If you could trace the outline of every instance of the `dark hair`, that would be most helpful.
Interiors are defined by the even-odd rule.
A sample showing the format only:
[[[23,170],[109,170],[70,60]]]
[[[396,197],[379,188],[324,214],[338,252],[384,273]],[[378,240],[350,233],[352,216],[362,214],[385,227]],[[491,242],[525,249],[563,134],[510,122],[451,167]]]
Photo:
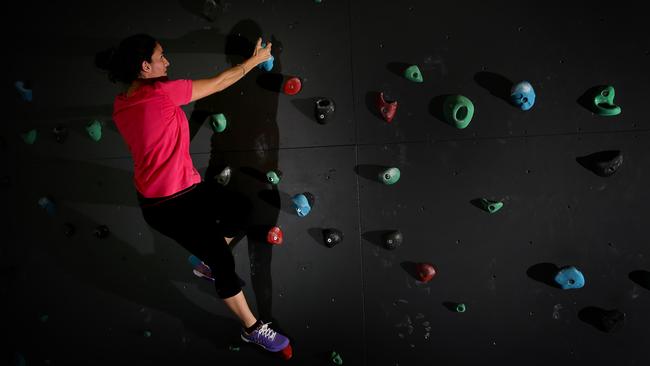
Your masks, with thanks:
[[[117,81],[127,84],[129,84],[138,78],[141,70],[141,66],[143,61],[151,62],[152,55],[157,42],[153,37],[147,34],[136,34],[123,39],[120,43],[118,47],[112,47],[96,54],[95,59],[95,65],[99,68],[108,72],[108,77],[110,81],[114,83]]]

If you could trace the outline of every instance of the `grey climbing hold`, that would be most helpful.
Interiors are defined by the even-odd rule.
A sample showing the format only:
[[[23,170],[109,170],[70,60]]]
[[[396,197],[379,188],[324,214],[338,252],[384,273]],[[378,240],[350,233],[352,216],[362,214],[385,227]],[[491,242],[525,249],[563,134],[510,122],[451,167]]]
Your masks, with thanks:
[[[61,124],[59,124],[54,127],[53,126],[52,132],[55,139],[58,143],[62,143],[66,140],[68,135],[68,131],[66,127]]]
[[[587,169],[602,177],[608,177],[614,174],[621,166],[623,162],[623,156],[620,150],[607,150],[598,152],[585,156],[576,158],[577,162]]]
[[[221,172],[214,177],[218,184],[225,186],[230,182],[232,173],[232,169],[228,166],[226,166]]]
[[[335,246],[343,241],[343,232],[337,229],[334,228],[324,229],[323,233],[325,245],[330,248],[334,247]]]
[[[324,124],[328,122],[333,117],[335,110],[335,105],[334,101],[328,98],[323,97],[317,99],[315,103],[315,113],[316,119],[319,123]]]
[[[105,225],[98,225],[95,229],[93,233],[94,233],[95,237],[99,239],[103,239],[107,238],[110,234],[110,232],[109,228]]]

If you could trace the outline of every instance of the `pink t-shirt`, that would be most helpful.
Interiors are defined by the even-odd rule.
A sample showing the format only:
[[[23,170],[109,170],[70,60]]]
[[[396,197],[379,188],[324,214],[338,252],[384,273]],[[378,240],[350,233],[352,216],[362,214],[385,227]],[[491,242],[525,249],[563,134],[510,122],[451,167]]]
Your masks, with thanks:
[[[169,196],[201,181],[201,176],[195,168],[189,152],[190,142],[188,121],[184,111],[179,107],[190,102],[192,91],[192,80],[161,80],[138,88],[132,95],[127,97],[125,93],[117,95],[114,102],[113,119],[120,133],[124,139],[131,153],[134,164],[134,182],[137,190],[143,197],[152,198]]]

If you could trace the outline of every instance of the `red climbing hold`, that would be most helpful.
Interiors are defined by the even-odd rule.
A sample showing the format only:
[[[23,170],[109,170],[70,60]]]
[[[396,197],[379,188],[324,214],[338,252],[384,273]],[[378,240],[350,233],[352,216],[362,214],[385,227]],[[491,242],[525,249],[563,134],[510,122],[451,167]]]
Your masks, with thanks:
[[[292,349],[291,344],[290,344],[280,351],[281,356],[286,360],[288,360],[292,358]]]
[[[417,271],[418,279],[423,282],[428,282],[435,276],[436,272],[432,264],[428,263],[418,263],[417,266]]]
[[[294,95],[300,92],[301,88],[302,87],[300,78],[296,77],[292,77],[285,81],[283,88],[283,92],[288,95]]]
[[[281,244],[283,241],[283,234],[280,228],[278,227],[274,227],[269,230],[269,231],[267,235],[267,239],[268,243],[272,244],[277,245]]]
[[[384,92],[381,92],[378,97],[377,104],[379,110],[382,116],[389,124],[393,119],[396,113],[397,108],[398,104],[397,101],[387,101],[384,96]]]

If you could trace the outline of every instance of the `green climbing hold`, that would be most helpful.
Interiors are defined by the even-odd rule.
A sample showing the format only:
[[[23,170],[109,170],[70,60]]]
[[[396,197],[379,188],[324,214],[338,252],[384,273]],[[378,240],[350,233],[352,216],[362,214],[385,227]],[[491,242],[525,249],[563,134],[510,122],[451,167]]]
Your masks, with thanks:
[[[405,78],[411,81],[420,83],[423,82],[423,78],[421,73],[417,65],[413,65],[411,66],[410,66],[406,69],[404,74]]]
[[[493,201],[486,199],[481,199],[481,204],[484,209],[490,213],[494,213],[501,209],[503,206],[503,202],[497,201]]]
[[[86,127],[86,130],[91,139],[97,142],[101,139],[102,135],[102,129],[101,122],[97,120],[92,120],[94,121],[89,122]]]
[[[25,143],[30,144],[30,145],[34,143],[37,137],[37,132],[36,128],[21,134],[21,136]]]
[[[220,113],[211,116],[211,121],[210,123],[213,130],[218,133],[223,132],[226,128],[227,124],[227,120],[224,114]]]
[[[462,303],[460,303],[456,305],[456,312],[462,313],[466,311],[466,305]]]
[[[396,183],[400,178],[400,171],[397,167],[393,167],[384,171],[380,174],[380,178],[383,183],[387,185],[390,185]]]
[[[332,351],[330,358],[332,362],[336,364],[337,365],[342,365],[343,363],[343,361],[341,355],[334,351]]]
[[[151,331],[147,330],[144,331],[144,336],[148,338],[151,337],[152,334]]]
[[[239,346],[235,346],[231,345],[229,347],[229,351],[237,352],[240,351],[240,347]]]
[[[614,116],[620,114],[621,110],[620,106],[614,105],[615,89],[611,86],[604,86],[599,88],[593,98],[593,108],[595,113],[601,116]]]
[[[474,105],[467,97],[460,95],[450,95],[445,99],[444,106],[444,116],[447,122],[460,129],[466,128],[469,124],[474,114]]]
[[[274,185],[278,184],[280,181],[280,177],[276,171],[270,171],[266,173],[267,180],[268,182]]]

